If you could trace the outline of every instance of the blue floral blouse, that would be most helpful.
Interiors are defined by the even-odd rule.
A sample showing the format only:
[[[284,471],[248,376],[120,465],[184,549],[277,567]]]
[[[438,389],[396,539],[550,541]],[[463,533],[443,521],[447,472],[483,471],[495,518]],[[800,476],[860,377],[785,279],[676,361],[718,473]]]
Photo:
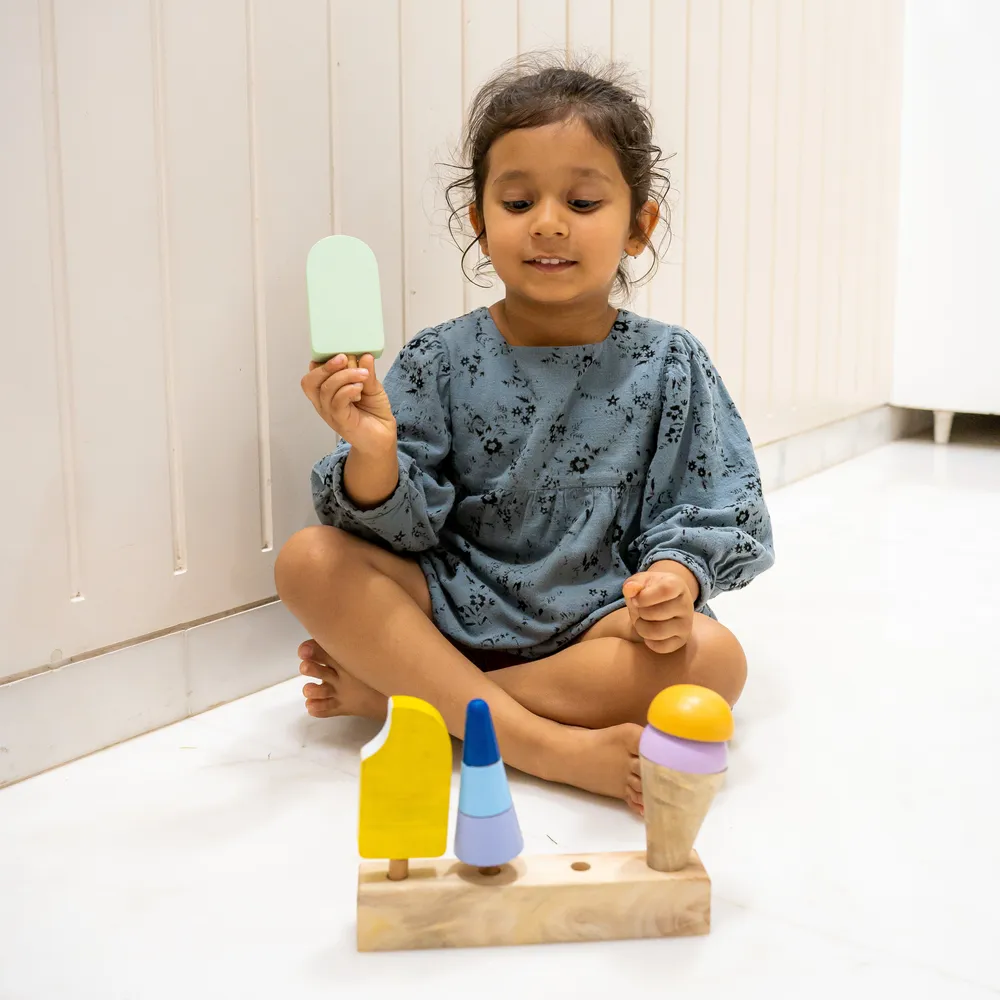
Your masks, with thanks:
[[[343,468],[350,446],[345,443],[315,465],[312,476],[313,499],[320,521],[419,560],[430,591],[435,623],[448,638],[466,646],[535,658],[561,649],[608,613],[623,606],[622,585],[629,576],[660,560],[675,560],[689,568],[701,584],[697,609],[711,615],[707,602],[717,593],[743,587],[773,563],[772,532],[752,445],[738,411],[703,347],[688,331],[622,311],[604,342],[572,347],[516,347],[508,344],[485,308],[420,333],[406,344],[383,381],[397,419],[400,472],[398,489],[378,509],[359,510],[344,491]]]

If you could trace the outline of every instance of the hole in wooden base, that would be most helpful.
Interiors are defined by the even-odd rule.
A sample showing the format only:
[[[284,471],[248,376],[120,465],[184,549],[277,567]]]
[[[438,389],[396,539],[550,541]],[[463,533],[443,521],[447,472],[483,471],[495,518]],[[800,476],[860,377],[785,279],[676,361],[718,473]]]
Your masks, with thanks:
[[[497,876],[502,870],[501,866],[489,866],[487,867],[482,867],[478,868],[479,874],[485,876]]]
[[[579,861],[571,864],[571,869],[575,871],[579,871],[581,872],[585,871],[590,870],[591,866],[590,864],[586,862]]]

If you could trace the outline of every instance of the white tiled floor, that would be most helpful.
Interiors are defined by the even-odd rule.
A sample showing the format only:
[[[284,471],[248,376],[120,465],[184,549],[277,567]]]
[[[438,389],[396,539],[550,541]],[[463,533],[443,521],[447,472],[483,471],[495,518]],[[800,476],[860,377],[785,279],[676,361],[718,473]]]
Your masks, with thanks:
[[[739,707],[730,776],[698,843],[714,881],[714,931],[702,939],[390,955],[357,955],[353,945],[357,748],[376,727],[354,720],[323,723],[303,716],[295,681],[0,791],[0,996],[3,1000],[228,998],[435,997],[467,989],[480,996],[607,998],[622,992],[686,998],[984,998],[1000,992],[1000,800],[996,795],[1000,745],[1000,675],[995,637],[1000,618],[1000,438],[936,449],[924,442],[902,442],[778,492],[771,498],[779,549],[779,565],[747,591],[715,606],[744,639],[752,660],[752,680]],[[590,851],[641,846],[642,826],[616,805],[516,777],[512,784],[529,851]]]

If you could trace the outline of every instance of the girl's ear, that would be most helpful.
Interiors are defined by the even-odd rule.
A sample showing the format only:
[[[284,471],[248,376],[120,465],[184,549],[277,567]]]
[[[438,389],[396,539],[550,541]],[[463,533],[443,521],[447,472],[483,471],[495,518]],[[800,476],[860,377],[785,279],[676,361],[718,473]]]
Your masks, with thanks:
[[[633,235],[626,245],[626,252],[631,256],[638,256],[645,248],[660,220],[660,206],[656,201],[651,199],[646,202],[639,211],[634,228],[642,235]]]
[[[482,251],[485,256],[489,256],[488,245],[479,211],[474,203],[469,206],[469,220],[474,233],[477,235],[479,244]],[[484,235],[479,236],[480,232]]]

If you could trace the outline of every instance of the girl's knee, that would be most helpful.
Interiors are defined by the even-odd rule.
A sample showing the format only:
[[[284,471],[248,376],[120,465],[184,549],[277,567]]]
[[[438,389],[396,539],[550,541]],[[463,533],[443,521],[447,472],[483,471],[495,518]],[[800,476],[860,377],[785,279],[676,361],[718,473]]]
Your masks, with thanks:
[[[640,650],[639,655],[644,659],[643,672],[649,679],[649,686],[638,693],[645,703],[641,706],[643,718],[649,702],[663,688],[676,684],[695,684],[716,691],[731,705],[735,704],[743,689],[747,675],[746,657],[740,643],[729,629],[707,616],[696,615],[694,630],[686,646],[677,652],[665,654],[656,653],[641,645],[630,644],[632,650]]]
[[[312,591],[320,578],[331,580],[350,578],[348,574],[336,571],[356,542],[350,535],[337,528],[319,525],[307,527],[293,534],[282,548],[275,562],[275,579],[278,595],[287,601],[306,589]]]
[[[696,633],[692,635],[692,654],[689,669],[691,676],[690,683],[696,683],[714,690],[725,698],[730,705],[735,704],[743,690],[747,677],[747,662],[744,650],[735,635],[726,627],[713,619],[703,616],[696,616]]]

